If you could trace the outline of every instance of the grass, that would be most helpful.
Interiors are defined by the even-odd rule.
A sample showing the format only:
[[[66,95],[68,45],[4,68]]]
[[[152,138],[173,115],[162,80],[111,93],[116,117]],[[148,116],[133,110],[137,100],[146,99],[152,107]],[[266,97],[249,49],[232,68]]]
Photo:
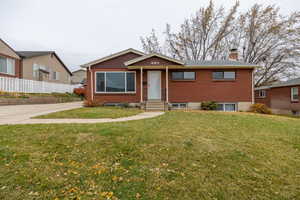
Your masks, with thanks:
[[[116,123],[96,124],[26,125],[0,126],[0,199],[126,199],[171,199],[190,200],[199,199],[268,199],[283,200],[300,198],[300,120],[278,116],[267,116],[244,113],[190,112],[174,111],[153,119]]]
[[[44,119],[65,118],[89,118],[93,119],[98,118],[115,118],[126,117],[138,114],[142,112],[140,109],[130,108],[110,107],[84,107],[86,108],[81,108],[63,111],[51,113],[46,115],[43,115],[35,117],[36,118]]]
[[[39,97],[50,97],[67,98],[82,98],[74,93],[55,93],[57,92],[49,93],[30,93],[12,92],[0,91],[0,98],[22,98]]]

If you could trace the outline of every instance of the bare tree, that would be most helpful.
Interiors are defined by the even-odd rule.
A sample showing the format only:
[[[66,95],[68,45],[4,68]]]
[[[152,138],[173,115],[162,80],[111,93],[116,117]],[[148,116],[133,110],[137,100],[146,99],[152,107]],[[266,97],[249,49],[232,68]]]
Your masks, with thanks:
[[[141,38],[144,50],[147,52],[157,51],[161,53],[164,48],[164,52],[173,57],[181,59],[194,60],[214,59],[219,57],[223,53],[220,49],[221,42],[225,39],[225,37],[231,33],[233,29],[234,19],[239,3],[237,2],[230,10],[226,16],[223,7],[216,9],[212,0],[209,4],[206,8],[200,8],[196,15],[184,21],[184,22],[180,27],[180,31],[175,33],[171,31],[171,26],[167,23],[165,34],[166,36],[164,45],[159,44],[156,36],[153,30],[149,37]]]
[[[153,28],[152,31],[150,35],[150,36],[144,38],[142,37],[140,38],[141,40],[144,51],[148,53],[162,53],[163,50],[159,43],[158,38],[156,35],[155,31]]]
[[[237,45],[242,53],[241,57],[243,61],[260,65],[261,67],[257,69],[255,73],[256,83],[257,86],[262,85],[266,85],[284,78],[289,78],[295,73],[299,66],[296,61],[300,51],[299,44],[300,38],[299,31],[300,13],[293,13],[288,16],[281,16],[279,13],[279,9],[274,6],[263,7],[262,5],[255,4],[249,11],[244,14],[240,15],[239,19],[236,24],[237,26],[236,31],[240,36]]]
[[[216,9],[212,0],[206,8],[200,8],[196,15],[185,20],[178,32],[172,32],[170,24],[166,24],[165,37],[163,44],[159,43],[154,30],[149,37],[141,38],[144,50],[147,52],[155,52],[164,53],[175,58],[186,60],[227,59],[229,48],[238,48],[240,53],[240,60],[246,62],[261,65],[255,72],[255,86],[266,85],[284,78],[289,78],[296,74],[299,67],[297,61],[300,51],[300,20],[300,12],[296,12],[286,16],[280,15],[279,8],[272,6],[264,6],[256,4],[248,11],[240,14],[236,19],[235,17],[239,3],[238,2],[226,13],[223,7]]]

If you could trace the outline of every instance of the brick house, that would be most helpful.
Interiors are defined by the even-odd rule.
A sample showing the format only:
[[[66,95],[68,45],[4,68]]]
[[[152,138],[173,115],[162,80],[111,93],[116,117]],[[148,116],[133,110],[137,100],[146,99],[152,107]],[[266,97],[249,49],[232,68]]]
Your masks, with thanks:
[[[266,86],[255,88],[255,102],[258,103],[262,103],[266,105],[271,108],[272,112],[278,114],[290,114],[299,115],[300,113],[299,93],[300,85],[300,78],[296,78],[298,79],[295,79],[280,83],[271,85],[272,86]]]
[[[5,77],[22,78],[22,65],[20,56],[6,43],[0,38],[0,77]]]
[[[231,52],[228,60],[194,61],[185,61],[179,60],[158,54],[148,54],[132,49],[128,49],[85,64],[81,66],[87,69],[87,99],[106,104],[128,103],[133,105],[144,106],[148,109],[158,109],[165,108],[167,104],[175,108],[182,108],[199,109],[203,101],[214,101],[218,103],[218,110],[229,111],[247,111],[254,101],[253,75],[253,71],[256,65],[236,61],[238,56],[236,51]]]

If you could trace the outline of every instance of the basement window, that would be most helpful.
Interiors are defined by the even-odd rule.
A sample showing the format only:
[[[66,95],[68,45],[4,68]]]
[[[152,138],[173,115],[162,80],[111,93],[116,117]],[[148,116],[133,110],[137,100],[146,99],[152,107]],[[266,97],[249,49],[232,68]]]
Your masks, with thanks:
[[[218,111],[233,112],[237,110],[237,108],[236,103],[217,103],[217,107],[216,110]]]
[[[172,109],[183,109],[187,108],[187,104],[185,103],[172,103]]]

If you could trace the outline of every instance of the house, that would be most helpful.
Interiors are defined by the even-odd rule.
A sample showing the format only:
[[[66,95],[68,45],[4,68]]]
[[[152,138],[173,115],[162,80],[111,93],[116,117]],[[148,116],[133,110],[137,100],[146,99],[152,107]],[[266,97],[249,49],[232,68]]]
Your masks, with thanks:
[[[86,74],[87,74],[85,69],[79,69],[77,70],[72,72],[73,76],[72,74],[71,80],[71,84],[83,84],[85,82],[86,78]]]
[[[17,51],[18,55],[22,58],[22,78],[32,80],[59,83],[70,84],[71,80],[72,73],[70,71],[54,51]]]
[[[20,56],[6,43],[0,38],[0,77],[5,77],[22,78],[22,65]]]
[[[148,54],[132,49],[128,49],[85,64],[81,66],[87,69],[87,99],[104,104],[130,103],[128,104],[144,107],[147,109],[160,109],[165,108],[167,104],[173,108],[182,108],[199,109],[203,101],[214,101],[218,103],[218,110],[227,111],[247,111],[254,101],[253,71],[256,65],[241,62],[237,61],[238,55],[236,50],[231,51],[228,60],[194,61],[184,61],[158,54]]]
[[[299,115],[300,113],[299,93],[300,85],[300,78],[295,79],[291,80],[288,81],[275,84],[268,86],[266,86],[255,88],[255,102],[258,103],[262,103],[266,105],[270,108],[271,108],[272,112],[278,114],[288,114]]]

